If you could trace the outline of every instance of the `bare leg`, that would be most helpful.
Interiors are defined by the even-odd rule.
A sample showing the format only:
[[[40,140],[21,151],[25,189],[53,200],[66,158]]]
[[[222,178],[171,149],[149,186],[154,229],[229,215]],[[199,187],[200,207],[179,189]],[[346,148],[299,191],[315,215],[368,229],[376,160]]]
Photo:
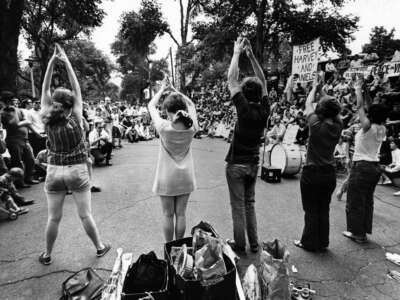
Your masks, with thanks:
[[[173,240],[174,232],[174,205],[175,197],[167,196],[160,196],[161,200],[163,215],[163,227],[164,235],[166,242],[168,242]]]
[[[62,216],[63,205],[66,193],[65,191],[57,193],[46,193],[46,196],[48,204],[48,218],[45,235],[46,235],[46,251],[45,256],[50,256],[53,249],[54,244],[58,234],[58,229]]]
[[[176,217],[175,234],[176,239],[180,239],[184,237],[185,232],[186,228],[186,213],[187,205],[190,194],[186,194],[184,195],[180,195],[176,197],[175,198],[175,213]]]
[[[82,222],[84,228],[87,234],[92,241],[96,248],[99,250],[104,248],[104,244],[101,241],[98,230],[92,215],[91,210],[91,194],[90,190],[82,192],[73,192],[73,196],[76,204],[79,216]]]

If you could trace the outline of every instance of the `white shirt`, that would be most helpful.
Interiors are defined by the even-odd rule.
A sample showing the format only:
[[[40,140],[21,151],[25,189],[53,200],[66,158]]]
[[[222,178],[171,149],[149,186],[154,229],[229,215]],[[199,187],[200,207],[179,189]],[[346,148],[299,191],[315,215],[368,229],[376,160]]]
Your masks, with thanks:
[[[102,129],[101,133],[99,134],[98,130],[95,128],[89,133],[89,142],[91,146],[89,147],[92,149],[96,149],[100,146],[105,144],[105,141],[103,140],[98,141],[98,143],[93,145],[92,144],[100,137],[104,138],[109,142],[110,142],[111,144],[112,140],[110,136],[107,132],[106,130]]]
[[[369,130],[366,133],[362,128],[358,131],[355,137],[355,145],[354,150],[353,161],[362,161],[362,160],[366,161],[379,162],[379,152],[381,145],[383,141],[386,137],[386,128],[382,125],[372,124]]]
[[[400,149],[397,148],[391,152],[392,158],[392,164],[396,166],[396,167],[400,167]]]
[[[44,124],[42,120],[42,118],[40,114],[40,111],[37,111],[32,108],[33,109],[31,109],[27,111],[28,113],[26,116],[28,120],[32,123],[32,127],[39,133],[44,133],[45,131]]]

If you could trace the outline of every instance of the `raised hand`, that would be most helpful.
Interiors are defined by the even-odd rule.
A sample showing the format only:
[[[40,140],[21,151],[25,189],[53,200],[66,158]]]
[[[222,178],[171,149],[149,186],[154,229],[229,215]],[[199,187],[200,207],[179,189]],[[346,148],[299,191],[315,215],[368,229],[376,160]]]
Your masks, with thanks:
[[[252,47],[250,42],[246,37],[244,40],[244,48],[248,57],[254,56],[253,55]]]
[[[317,88],[321,86],[323,83],[323,74],[320,74],[318,72],[314,78],[313,83],[313,88]]]
[[[57,56],[61,61],[65,62],[65,63],[69,61],[67,56],[64,50],[60,45],[56,43],[55,45],[58,52]]]
[[[354,85],[354,88],[360,90],[363,88],[364,83],[364,79],[362,75],[358,75],[357,78],[357,79]]]
[[[167,75],[164,75],[164,77],[161,83],[161,89],[164,91],[171,86],[169,78]]]
[[[242,37],[239,36],[235,42],[234,47],[234,52],[237,53],[242,53],[243,49],[244,51],[245,41],[246,39]]]

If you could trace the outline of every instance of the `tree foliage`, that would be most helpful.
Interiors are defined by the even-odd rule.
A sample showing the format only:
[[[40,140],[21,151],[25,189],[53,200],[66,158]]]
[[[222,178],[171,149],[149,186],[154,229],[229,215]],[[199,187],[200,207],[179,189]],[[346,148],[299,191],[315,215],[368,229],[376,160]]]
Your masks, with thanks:
[[[362,49],[364,53],[376,53],[381,60],[389,58],[393,55],[396,50],[400,50],[400,39],[394,39],[395,28],[393,28],[389,31],[382,26],[377,26],[372,29],[370,36],[370,42],[364,45]]]
[[[0,91],[5,90],[16,91],[16,82],[18,66],[18,58],[17,54],[18,46],[18,37],[19,39],[21,21],[24,7],[24,0],[11,0],[7,1],[1,0],[0,3]]]
[[[99,6],[103,0],[30,0],[25,2],[24,13],[22,19],[22,23],[23,31],[29,47],[33,48],[35,57],[38,61],[41,72],[41,82],[42,82],[47,65],[48,60],[52,54],[54,43],[58,43],[63,44],[84,35],[88,36],[93,28],[101,25],[105,13]]]
[[[91,100],[89,101],[97,100],[107,95],[109,86],[108,84],[111,77],[111,73],[115,68],[108,57],[102,53],[103,52],[96,48],[93,42],[86,40],[74,40],[65,44],[65,50],[77,75],[82,90],[82,94],[85,100]],[[63,71],[63,76],[64,80],[68,79]],[[64,68],[60,69],[64,71]]]
[[[168,28],[168,24],[163,19],[161,9],[158,3],[152,0],[142,0],[139,12],[131,11],[122,15],[120,29],[112,47],[113,54],[117,56],[117,61],[119,64],[122,72],[125,76],[122,83],[122,89],[121,96],[125,97],[131,94],[138,98],[142,99],[142,92],[150,83],[160,77],[159,70],[164,70],[168,68],[166,62],[154,61],[152,69],[149,68],[151,62],[149,56],[155,52],[154,40],[166,32]]]
[[[352,38],[351,34],[357,29],[358,18],[350,15],[343,15],[339,13],[339,8],[344,5],[344,1],[338,0],[327,1],[311,0],[296,1],[290,0],[286,1],[272,0],[216,0],[212,1],[204,1],[202,7],[207,20],[193,23],[194,38],[199,42],[196,46],[197,50],[204,53],[205,61],[214,62],[225,61],[226,57],[231,55],[234,40],[240,35],[248,37],[253,45],[255,54],[265,69],[267,63],[270,59],[279,60],[281,56],[282,43],[288,43],[292,45],[308,42],[317,37],[321,37],[321,43],[323,51],[334,50],[342,53],[347,51],[346,42]]]

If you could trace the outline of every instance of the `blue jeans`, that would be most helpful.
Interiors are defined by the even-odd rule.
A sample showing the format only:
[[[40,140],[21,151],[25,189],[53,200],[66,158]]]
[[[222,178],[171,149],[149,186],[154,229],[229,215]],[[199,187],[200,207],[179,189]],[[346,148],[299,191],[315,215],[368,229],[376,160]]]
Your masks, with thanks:
[[[246,227],[250,247],[254,247],[258,246],[257,223],[255,209],[255,186],[257,177],[258,165],[252,164],[226,164],[226,176],[229,189],[233,223],[234,240],[239,248],[245,248],[246,245],[245,230]]]
[[[350,173],[347,195],[346,211],[347,223],[347,230],[351,232],[355,235],[364,236],[368,233],[372,234],[373,212],[373,208],[374,202],[373,195],[377,184],[381,175],[381,170],[379,164],[374,162],[360,161],[354,163]]]

